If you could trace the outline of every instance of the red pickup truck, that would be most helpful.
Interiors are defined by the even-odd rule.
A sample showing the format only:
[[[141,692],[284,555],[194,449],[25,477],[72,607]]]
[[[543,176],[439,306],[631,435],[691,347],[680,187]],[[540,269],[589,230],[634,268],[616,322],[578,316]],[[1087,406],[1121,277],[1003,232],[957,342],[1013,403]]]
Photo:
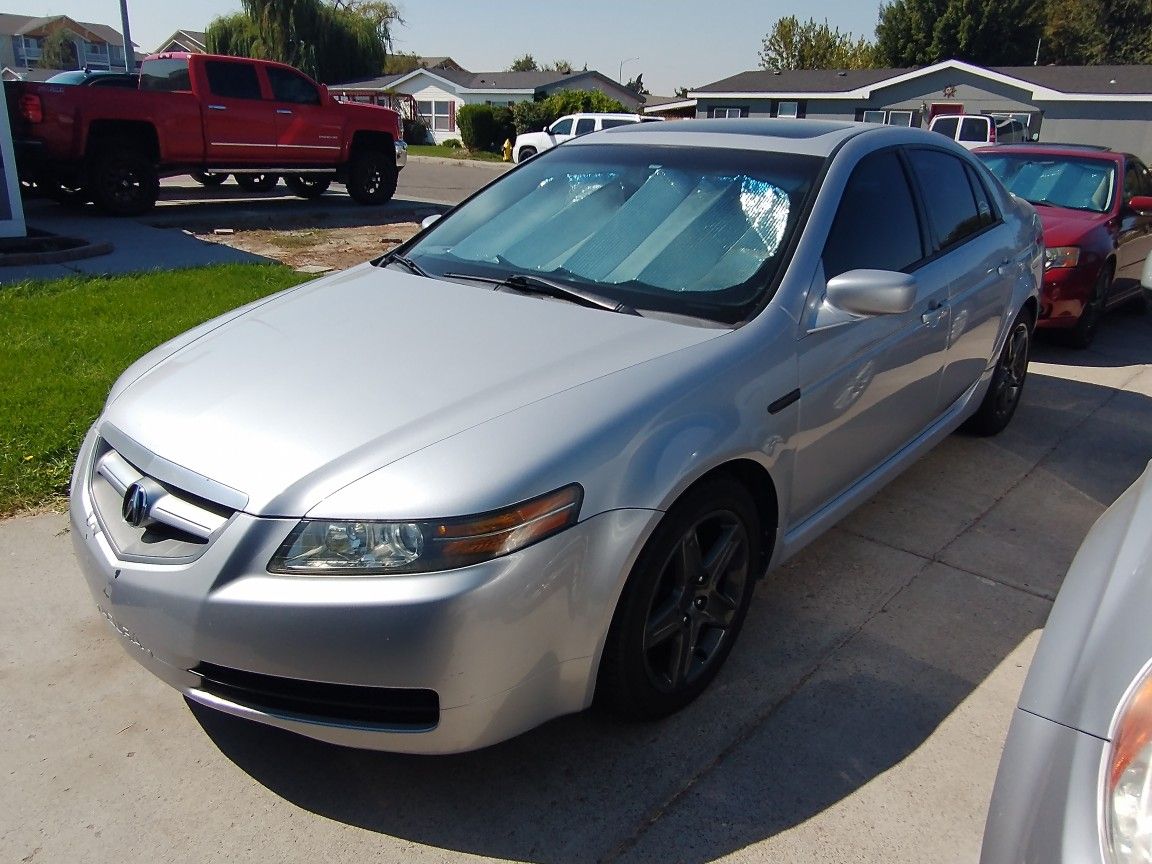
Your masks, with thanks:
[[[304,198],[322,194],[333,179],[344,182],[352,198],[367,205],[389,202],[407,155],[399,113],[379,106],[337,102],[326,89],[286,64],[251,59],[210,55],[160,54],[143,61],[138,90],[16,82],[7,84],[6,92],[21,180],[91,200],[114,215],[137,215],[155,205],[160,177],[187,174],[219,178],[232,173],[245,188],[256,189],[271,176],[284,175],[291,190]]]

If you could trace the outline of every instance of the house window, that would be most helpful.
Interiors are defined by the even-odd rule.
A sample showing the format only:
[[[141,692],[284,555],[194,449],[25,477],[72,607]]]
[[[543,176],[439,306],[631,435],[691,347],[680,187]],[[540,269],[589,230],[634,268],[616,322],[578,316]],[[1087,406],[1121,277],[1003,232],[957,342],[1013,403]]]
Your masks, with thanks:
[[[863,122],[883,124],[886,120],[886,112],[882,110],[867,110],[863,112]]]
[[[741,108],[735,107],[717,107],[713,109],[713,118],[739,118],[743,116]]]
[[[450,101],[430,100],[422,100],[417,102],[418,111],[421,116],[431,121],[433,130],[450,132],[455,130],[454,120],[455,116],[454,103]]]
[[[794,101],[780,101],[777,106],[776,117],[781,118],[796,118],[799,116],[798,111],[798,102]]]
[[[893,110],[888,112],[887,125],[910,127],[912,124],[913,112],[910,110]]]

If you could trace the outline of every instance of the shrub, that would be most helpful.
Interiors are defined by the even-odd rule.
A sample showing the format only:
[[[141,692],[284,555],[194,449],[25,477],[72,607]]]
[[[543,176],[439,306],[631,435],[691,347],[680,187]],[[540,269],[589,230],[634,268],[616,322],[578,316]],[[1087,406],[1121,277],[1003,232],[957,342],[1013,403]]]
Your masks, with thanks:
[[[449,139],[445,141],[440,145],[449,149],[462,149],[463,145],[460,139]]]
[[[494,133],[491,149],[500,152],[506,139],[514,142],[517,133],[512,109],[507,107],[497,107],[493,109]]]
[[[408,143],[417,145],[422,144],[429,143],[430,139],[429,132],[427,126],[419,120],[404,118],[403,125],[403,130],[404,140]]]
[[[622,103],[597,90],[561,90],[539,101],[516,103],[512,109],[516,133],[522,133],[540,130],[562,116],[573,113],[586,112],[609,113],[627,111]]]
[[[475,151],[490,149],[495,135],[495,125],[494,114],[492,106],[485,104],[462,105],[458,111],[456,119],[463,143],[468,150]]]

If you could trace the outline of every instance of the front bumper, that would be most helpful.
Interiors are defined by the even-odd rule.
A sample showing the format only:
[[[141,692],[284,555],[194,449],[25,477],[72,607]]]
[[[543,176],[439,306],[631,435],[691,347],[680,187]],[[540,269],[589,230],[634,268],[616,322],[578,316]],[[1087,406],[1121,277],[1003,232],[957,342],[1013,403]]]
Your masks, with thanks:
[[[983,841],[981,864],[1023,864],[1029,862],[1080,864],[1105,861],[1101,837],[1098,806],[1101,773],[1107,742],[1017,708],[1013,717],[994,788]]]
[[[1075,325],[1092,295],[1099,273],[1099,264],[1091,266],[1080,266],[1068,268],[1052,268],[1044,272],[1041,293],[1041,310],[1037,326],[1051,328],[1069,328]]]
[[[602,643],[623,582],[657,513],[644,510],[618,510],[591,518],[560,534],[510,556],[450,572],[388,577],[304,577],[269,574],[265,566],[297,520],[258,518],[239,511],[198,557],[169,565],[120,557],[94,512],[86,465],[78,466],[71,499],[72,536],[77,557],[97,605],[133,658],[191,699],[214,708],[336,744],[400,752],[445,753],[475,749],[509,738],[556,716],[581,710],[590,705]]]

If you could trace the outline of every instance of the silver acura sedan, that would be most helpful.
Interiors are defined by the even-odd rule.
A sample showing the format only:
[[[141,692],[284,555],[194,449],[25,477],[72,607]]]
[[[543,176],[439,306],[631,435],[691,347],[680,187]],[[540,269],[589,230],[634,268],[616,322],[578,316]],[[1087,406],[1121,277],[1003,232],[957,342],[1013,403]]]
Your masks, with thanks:
[[[82,447],[73,478],[71,512],[76,551],[100,610],[136,659],[191,699],[228,713],[344,745],[439,754],[482,747],[596,702],[625,717],[660,717],[689,703],[716,677],[741,628],[757,576],[790,557],[959,425],[990,435],[1009,423],[1024,384],[1043,262],[1041,226],[1031,206],[1011,197],[962,147],[919,130],[817,121],[724,120],[630,125],[576,139],[518,167],[384,258],[278,294],[204,324],[151,352],[123,373]]]
[[[1152,470],[1150,463],[1140,478],[1106,510],[1084,540],[1061,587],[1027,677],[1011,726],[999,769],[983,842],[981,864],[1019,864],[1045,861],[1054,864],[1146,864],[1152,860],[1152,636],[1148,624],[1152,600]]]

